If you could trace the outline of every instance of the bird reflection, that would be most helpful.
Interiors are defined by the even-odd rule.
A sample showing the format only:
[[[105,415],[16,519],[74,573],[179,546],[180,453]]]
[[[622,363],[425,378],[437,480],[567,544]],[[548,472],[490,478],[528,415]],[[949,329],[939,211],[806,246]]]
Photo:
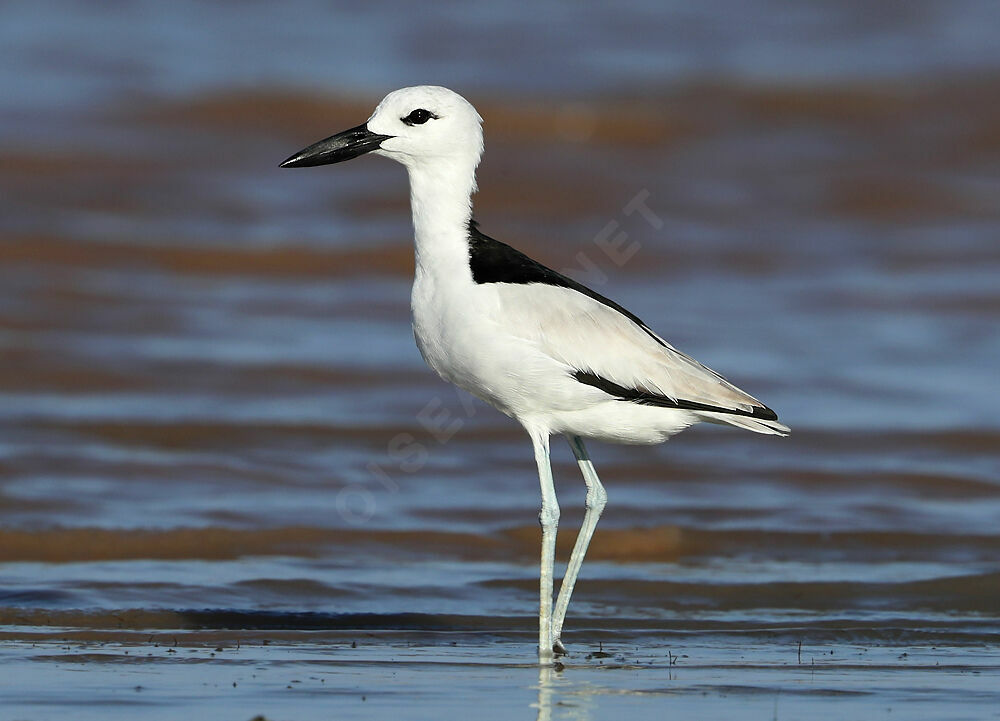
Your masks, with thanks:
[[[557,718],[569,721],[589,721],[594,718],[594,691],[588,684],[582,685],[574,683],[563,675],[564,667],[558,663],[553,666],[539,666],[539,674],[537,703],[532,705],[537,709],[536,721],[550,721],[554,718],[553,709],[558,708],[559,714]]]

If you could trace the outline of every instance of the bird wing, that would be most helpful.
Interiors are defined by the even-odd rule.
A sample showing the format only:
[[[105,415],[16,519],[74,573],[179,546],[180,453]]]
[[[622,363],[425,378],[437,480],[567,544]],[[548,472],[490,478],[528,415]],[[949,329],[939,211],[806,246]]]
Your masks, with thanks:
[[[578,282],[547,267],[514,248],[482,233],[474,220],[469,223],[469,259],[474,283],[495,288],[500,311],[495,317],[504,318],[504,332],[532,343],[543,355],[562,364],[573,379],[619,399],[647,405],[680,408],[706,413],[705,419],[722,421],[764,432],[784,432],[788,429],[777,421],[777,415],[765,405],[727,381],[724,377],[674,348],[625,308]]]
[[[574,282],[576,287],[543,283],[516,284],[502,283],[496,286],[503,316],[509,323],[508,332],[531,342],[546,355],[564,364],[568,373],[578,380],[619,398],[645,404],[742,415],[774,421],[778,417],[762,403],[732,384],[719,374],[678,350],[654,333],[639,319],[613,302]]]

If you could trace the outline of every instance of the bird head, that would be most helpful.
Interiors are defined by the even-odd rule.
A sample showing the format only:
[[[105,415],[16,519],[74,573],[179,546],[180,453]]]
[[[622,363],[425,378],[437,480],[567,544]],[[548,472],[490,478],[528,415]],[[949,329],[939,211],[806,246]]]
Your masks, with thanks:
[[[324,139],[298,152],[283,162],[280,167],[306,167],[342,162],[369,152],[391,158],[411,169],[443,162],[477,165],[483,149],[482,119],[472,105],[457,93],[441,86],[416,86],[393,91],[382,100],[366,123]]]

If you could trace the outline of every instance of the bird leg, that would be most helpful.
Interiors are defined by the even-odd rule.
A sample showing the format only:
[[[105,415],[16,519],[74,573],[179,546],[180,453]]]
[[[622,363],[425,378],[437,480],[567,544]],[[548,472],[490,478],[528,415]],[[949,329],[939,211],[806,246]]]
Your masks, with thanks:
[[[568,436],[567,438],[582,472],[587,488],[585,516],[571,555],[565,575],[562,581],[552,620],[552,634],[554,653],[565,654],[565,649],[561,642],[561,633],[567,609],[580,569],[601,514],[606,504],[607,495],[599,479],[581,438],[577,436]]]
[[[560,514],[550,464],[548,435],[529,431],[534,447],[535,458],[538,469],[542,501],[539,519],[542,531],[540,578],[539,643],[538,649],[539,663],[546,664],[551,663],[553,659],[552,614],[553,596],[553,572],[557,529]]]

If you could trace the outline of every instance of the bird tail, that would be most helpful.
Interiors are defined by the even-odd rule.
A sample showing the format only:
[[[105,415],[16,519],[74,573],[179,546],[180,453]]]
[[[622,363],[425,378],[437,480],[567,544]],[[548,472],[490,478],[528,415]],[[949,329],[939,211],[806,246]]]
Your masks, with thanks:
[[[740,427],[757,433],[787,436],[790,432],[790,428],[775,420],[767,420],[738,415],[712,412],[700,412],[696,414],[702,419],[709,422]]]

